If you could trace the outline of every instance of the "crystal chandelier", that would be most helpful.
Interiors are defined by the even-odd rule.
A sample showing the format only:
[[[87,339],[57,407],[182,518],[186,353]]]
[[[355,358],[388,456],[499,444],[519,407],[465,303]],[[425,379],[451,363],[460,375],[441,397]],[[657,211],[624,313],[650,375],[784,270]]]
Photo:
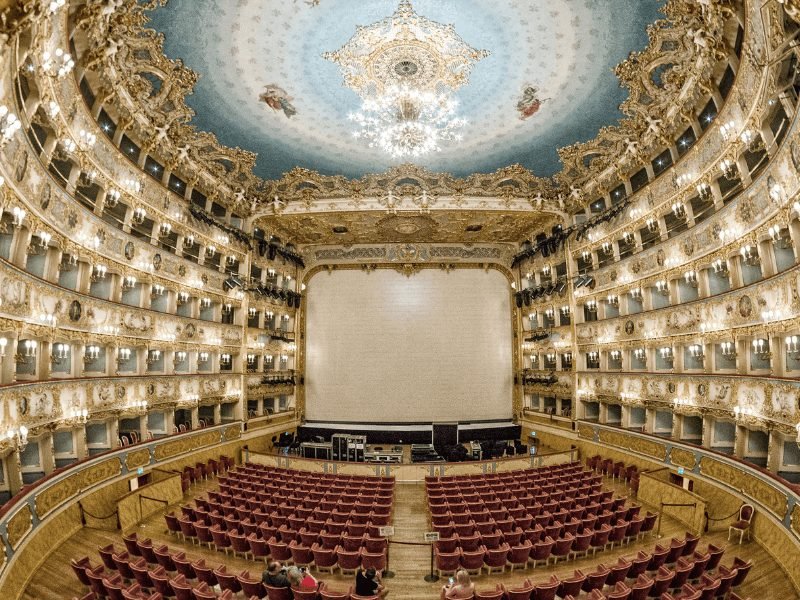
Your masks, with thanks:
[[[397,11],[392,15],[368,26],[358,27],[353,37],[337,51],[324,53],[322,57],[337,64],[341,70],[345,85],[357,93],[362,99],[361,109],[349,116],[358,128],[354,133],[354,137],[366,140],[370,148],[379,148],[395,158],[415,158],[440,150],[440,142],[461,140],[460,130],[467,122],[456,115],[457,103],[452,96],[455,90],[466,84],[473,64],[489,55],[489,51],[475,49],[462,40],[451,25],[443,25],[416,14],[409,0],[401,0]]]
[[[360,111],[349,115],[350,120],[360,126],[353,136],[367,141],[370,148],[379,148],[394,158],[416,158],[440,149],[439,141],[460,141],[462,137],[459,131],[465,124],[465,120],[456,116],[457,102],[447,95],[420,91],[406,86],[392,87],[386,93],[374,98],[366,98]]]

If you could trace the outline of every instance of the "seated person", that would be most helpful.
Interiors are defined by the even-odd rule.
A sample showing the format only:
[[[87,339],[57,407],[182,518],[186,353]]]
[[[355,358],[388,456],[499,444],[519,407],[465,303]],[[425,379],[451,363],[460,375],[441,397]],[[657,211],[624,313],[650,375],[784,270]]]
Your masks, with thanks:
[[[315,578],[303,568],[303,569],[296,567],[291,567],[288,572],[287,576],[292,588],[295,588],[301,590],[316,590],[319,584]]]
[[[275,588],[290,588],[291,584],[287,576],[286,569],[282,566],[280,562],[274,561],[269,564],[267,570],[264,571],[262,575],[262,583]]]
[[[381,575],[373,568],[369,568],[365,570],[359,568],[356,573],[355,588],[355,594],[361,596],[370,596],[379,595],[385,598],[388,592],[381,582]]]
[[[441,600],[462,599],[468,599],[474,596],[475,587],[471,580],[468,572],[462,569],[457,571],[455,575],[455,581],[442,587]]]

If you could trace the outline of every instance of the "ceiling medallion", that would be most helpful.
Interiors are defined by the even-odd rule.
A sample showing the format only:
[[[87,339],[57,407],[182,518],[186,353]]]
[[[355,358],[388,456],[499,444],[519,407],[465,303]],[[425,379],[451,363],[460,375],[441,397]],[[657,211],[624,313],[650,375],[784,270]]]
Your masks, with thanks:
[[[488,50],[477,50],[463,41],[451,25],[437,23],[415,13],[409,0],[401,0],[397,11],[392,15],[368,26],[360,26],[352,38],[337,51],[324,53],[322,57],[337,64],[341,69],[345,84],[362,98],[362,109],[349,117],[359,128],[354,135],[367,141],[370,147],[377,147],[396,158],[415,158],[440,149],[439,142],[461,139],[458,131],[467,123],[456,115],[457,103],[452,97],[452,93],[467,82],[473,64],[489,55]]]

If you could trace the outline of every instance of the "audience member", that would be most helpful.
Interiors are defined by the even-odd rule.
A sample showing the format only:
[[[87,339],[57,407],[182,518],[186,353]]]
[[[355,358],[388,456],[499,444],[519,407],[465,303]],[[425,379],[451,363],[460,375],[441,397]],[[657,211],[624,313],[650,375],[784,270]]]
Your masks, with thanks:
[[[277,588],[291,588],[291,583],[287,576],[286,569],[282,566],[280,562],[274,561],[269,563],[267,570],[264,571],[262,575],[262,582],[267,585]]]
[[[319,584],[317,580],[306,570],[295,567],[291,567],[288,571],[287,575],[292,587],[302,590],[316,590]]]
[[[369,568],[365,570],[359,568],[356,573],[355,588],[355,594],[361,596],[370,596],[379,595],[385,599],[388,592],[381,582],[381,575],[373,568]]]
[[[440,599],[445,600],[468,599],[474,596],[475,587],[471,580],[468,572],[462,569],[457,571],[455,575],[455,581],[447,585],[443,586]]]

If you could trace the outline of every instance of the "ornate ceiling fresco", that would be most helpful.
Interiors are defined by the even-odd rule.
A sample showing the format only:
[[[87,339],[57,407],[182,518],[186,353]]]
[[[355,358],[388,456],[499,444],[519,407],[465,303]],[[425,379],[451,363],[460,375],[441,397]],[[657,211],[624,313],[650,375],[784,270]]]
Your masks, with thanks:
[[[197,113],[191,123],[201,130],[213,132],[223,144],[257,152],[256,174],[266,179],[276,179],[297,166],[327,174],[355,177],[384,171],[398,163],[355,138],[347,115],[361,106],[357,94],[343,85],[341,69],[322,54],[340,49],[353,35],[359,25],[369,25],[392,14],[398,8],[396,0],[238,0],[173,0],[147,14],[153,19],[149,25],[165,35],[164,50],[168,58],[179,58],[200,77],[186,103]],[[647,27],[661,16],[662,0],[561,0],[557,2],[510,0],[489,3],[478,0],[417,0],[412,4],[417,13],[438,22],[452,25],[467,45],[490,52],[472,67],[468,83],[456,91],[460,115],[467,119],[463,142],[445,145],[440,152],[414,160],[421,167],[462,177],[477,172],[491,172],[516,162],[545,178],[561,170],[557,148],[593,138],[603,126],[614,124],[623,116],[618,107],[629,95],[614,75],[613,67],[648,44]]]

